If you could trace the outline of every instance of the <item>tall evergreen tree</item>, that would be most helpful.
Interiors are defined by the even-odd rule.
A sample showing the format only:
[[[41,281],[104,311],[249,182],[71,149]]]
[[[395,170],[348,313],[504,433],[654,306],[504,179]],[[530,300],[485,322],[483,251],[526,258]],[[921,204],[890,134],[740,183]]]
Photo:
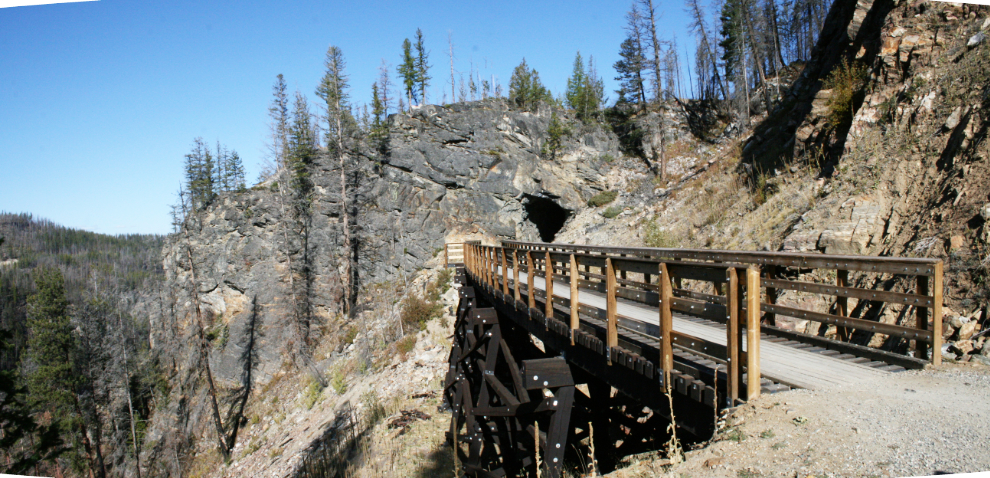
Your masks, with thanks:
[[[389,75],[389,67],[383,58],[379,70],[379,78],[377,83],[383,108],[383,115],[387,118],[389,110],[394,107],[394,99],[390,96],[392,87],[393,86]]]
[[[379,83],[375,82],[372,86],[372,103],[369,138],[369,141],[374,148],[380,152],[384,153],[387,148],[388,137],[387,114],[384,97],[379,88]]]
[[[26,388],[17,384],[21,381],[16,369],[0,370],[0,428],[3,432],[0,436],[0,447],[5,459],[0,465],[0,472],[21,474],[26,473],[40,461],[54,461],[64,450],[57,423],[42,427],[31,417],[31,409],[26,402],[28,392]],[[0,353],[4,353],[13,348],[9,341],[11,334],[5,330],[0,330]],[[0,237],[0,246],[4,238]]]
[[[428,58],[429,54],[426,50],[424,45],[422,31],[418,28],[416,32],[416,56],[414,62],[417,86],[420,96],[420,102],[427,105],[427,89],[430,84],[431,78],[429,74],[429,69]]]
[[[216,182],[216,166],[212,155],[209,149],[201,138],[195,138],[191,152],[185,156],[185,170],[187,189],[192,210],[199,210],[210,204],[215,197],[218,186]]]
[[[283,75],[279,74],[273,87],[273,98],[268,108],[269,124],[268,142],[266,142],[267,156],[259,175],[259,180],[262,181],[271,177],[278,171],[286,167],[289,123],[289,101],[286,91],[286,85]]]
[[[293,185],[299,197],[304,197],[309,191],[309,175],[308,170],[315,159],[317,149],[313,126],[311,122],[311,113],[305,96],[296,91],[292,119],[287,140],[288,149],[287,168],[291,171],[293,179]]]
[[[524,57],[522,61],[514,70],[510,79],[508,99],[512,105],[521,109],[532,111],[536,110],[540,102],[552,102],[553,98],[549,90],[544,87],[540,81],[538,72],[534,69],[530,69]]]
[[[568,79],[565,100],[568,106],[575,110],[577,117],[583,120],[590,120],[599,114],[604,101],[603,84],[595,69],[593,59],[589,58],[587,70],[579,51],[575,58],[571,77]]]
[[[630,102],[638,104],[645,110],[646,104],[646,92],[642,72],[647,69],[647,60],[644,53],[641,24],[642,19],[635,3],[627,16],[627,36],[620,46],[620,60],[615,63],[614,67],[618,75],[615,79],[620,82],[620,96],[631,95]]]
[[[402,48],[402,60],[397,69],[399,75],[402,79],[404,90],[408,105],[411,107],[415,98],[418,81],[418,75],[416,65],[416,59],[412,53],[412,45],[408,38],[403,41]]]
[[[99,440],[92,441],[76,391],[83,386],[83,380],[73,367],[77,345],[69,315],[69,303],[66,297],[63,275],[59,269],[43,267],[37,271],[35,281],[36,291],[28,300],[28,310],[27,325],[30,332],[27,347],[26,357],[34,366],[27,376],[28,400],[33,407],[46,413],[62,434],[72,438],[73,450],[84,451],[87,466],[95,476],[105,476],[106,472],[102,457]]]
[[[567,105],[576,111],[579,118],[584,118],[586,110],[587,79],[585,75],[585,68],[583,60],[578,50],[573,63],[572,74],[567,81],[567,87],[565,93],[565,97]]]
[[[327,129],[327,140],[328,150],[339,160],[341,196],[341,213],[345,259],[344,302],[345,313],[352,314],[356,293],[353,276],[355,270],[350,225],[350,200],[347,181],[347,154],[344,129],[347,123],[348,99],[348,78],[345,72],[345,63],[341,50],[334,45],[328,49],[325,62],[326,71],[317,93],[325,102]]]

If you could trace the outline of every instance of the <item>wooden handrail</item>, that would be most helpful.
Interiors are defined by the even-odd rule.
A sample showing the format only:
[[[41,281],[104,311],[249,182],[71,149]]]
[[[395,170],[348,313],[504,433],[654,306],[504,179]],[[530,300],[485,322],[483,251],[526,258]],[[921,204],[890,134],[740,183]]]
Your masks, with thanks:
[[[720,287],[712,272],[705,272],[702,265],[721,267],[732,265],[741,270],[753,265],[761,268],[761,286],[765,288],[765,297],[760,303],[764,324],[775,325],[778,316],[789,316],[801,319],[805,318],[836,326],[840,339],[849,340],[851,329],[884,334],[915,342],[916,356],[930,359],[935,366],[941,363],[942,293],[942,261],[936,259],[834,255],[784,252],[699,250],[694,249],[645,248],[552,244],[515,241],[504,241],[505,248],[538,251],[558,250],[554,254],[573,254],[582,265],[582,257],[592,266],[604,261],[604,256],[614,257],[613,261],[631,266],[626,270],[644,273],[644,283],[635,284],[625,279],[617,279],[620,286],[659,291],[658,287],[652,285],[646,263],[660,261],[674,261],[689,267],[670,270],[676,285],[683,279],[703,280]],[[849,316],[848,298],[907,307],[915,314],[915,326],[880,323]],[[889,274],[918,278],[914,293],[852,287],[849,283],[849,271],[871,274]],[[812,293],[832,298],[835,315],[777,305],[778,294],[781,289]],[[812,269],[834,271],[836,279],[834,285],[783,279],[781,271],[788,268],[802,272]],[[604,280],[604,276],[585,271],[586,278]]]
[[[685,344],[698,344],[706,342],[674,330],[672,312],[677,301],[673,294],[676,275],[728,283],[730,287],[724,288],[727,297],[710,296],[694,302],[710,307],[720,307],[725,318],[725,304],[734,303],[726,331],[729,347],[712,344],[706,348],[712,358],[727,364],[727,391],[726,404],[732,404],[739,398],[744,368],[754,379],[749,381],[744,398],[752,398],[759,394],[759,308],[744,307],[742,295],[759,297],[747,291],[759,289],[759,271],[741,264],[717,264],[612,255],[608,254],[566,253],[566,246],[543,247],[505,247],[472,245],[466,248],[466,271],[493,292],[500,291],[504,300],[521,301],[520,266],[526,269],[526,294],[531,318],[541,318],[543,327],[549,327],[551,319],[559,320],[554,304],[569,308],[566,321],[563,325],[573,346],[581,325],[581,315],[605,322],[600,351],[610,366],[620,351],[619,328],[639,327],[642,332],[659,338],[659,362],[654,367],[662,374],[664,387],[672,387],[673,347],[690,348]],[[652,304],[659,309],[658,327],[640,323],[618,313],[619,298]],[[599,309],[580,303],[581,289],[598,290],[606,295],[606,308]],[[534,282],[536,276],[544,277],[543,310],[537,310],[537,293]],[[570,299],[565,298],[554,293],[555,279],[569,284]],[[627,273],[641,273],[651,281],[656,278],[656,285],[630,279]],[[748,273],[741,281],[734,279],[737,269]],[[507,292],[511,282],[513,289],[512,300]],[[745,351],[743,344],[742,328],[746,330]],[[511,253],[512,274],[508,273]]]

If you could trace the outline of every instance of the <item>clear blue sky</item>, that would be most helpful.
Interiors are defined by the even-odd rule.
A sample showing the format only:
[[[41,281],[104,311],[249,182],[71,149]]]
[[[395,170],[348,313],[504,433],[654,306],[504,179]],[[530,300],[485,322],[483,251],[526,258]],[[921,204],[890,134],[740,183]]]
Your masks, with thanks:
[[[524,56],[556,96],[564,90],[576,50],[594,57],[612,100],[617,87],[611,65],[617,60],[629,2],[594,1],[402,2],[373,1],[223,2],[101,0],[96,2],[0,8],[0,211],[32,213],[70,227],[105,233],[167,233],[170,229],[168,212],[182,179],[182,159],[195,137],[227,145],[242,155],[251,184],[263,159],[268,107],[276,74],[283,73],[291,90],[297,89],[313,99],[315,86],[323,73],[323,57],[331,43],[343,48],[354,103],[366,103],[383,57],[389,63],[394,78],[403,40],[422,28],[433,69],[432,99],[440,99],[439,91],[450,89],[446,33],[451,30],[455,46],[455,69],[466,74],[471,60],[486,78],[494,74],[506,90],[511,71]],[[676,33],[684,65],[684,49],[693,49],[682,2],[659,3],[663,15],[660,28],[667,39]]]

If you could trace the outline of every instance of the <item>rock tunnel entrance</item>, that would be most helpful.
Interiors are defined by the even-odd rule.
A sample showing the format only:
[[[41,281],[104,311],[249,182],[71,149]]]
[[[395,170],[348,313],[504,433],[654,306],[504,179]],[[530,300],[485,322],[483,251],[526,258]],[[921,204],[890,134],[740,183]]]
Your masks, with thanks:
[[[529,195],[524,195],[523,205],[526,212],[526,219],[535,225],[543,242],[553,242],[556,235],[561,229],[572,213],[558,204],[552,199],[545,197]]]

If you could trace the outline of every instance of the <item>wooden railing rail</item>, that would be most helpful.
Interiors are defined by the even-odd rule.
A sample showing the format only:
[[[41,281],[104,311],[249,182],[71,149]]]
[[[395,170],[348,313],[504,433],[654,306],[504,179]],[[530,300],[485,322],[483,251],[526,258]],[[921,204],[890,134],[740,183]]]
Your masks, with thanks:
[[[943,262],[935,259],[855,256],[795,253],[616,247],[534,243],[507,240],[502,245],[510,250],[561,255],[572,254],[592,257],[623,256],[623,260],[641,259],[670,261],[691,266],[699,264],[737,264],[759,266],[763,293],[758,303],[764,325],[775,326],[777,316],[805,319],[836,326],[838,340],[849,341],[852,330],[882,334],[913,342],[916,357],[930,360],[935,366],[941,363],[942,327]],[[914,314],[914,326],[883,323],[878,320],[862,319],[864,307],[857,307],[859,317],[853,317],[848,302],[850,298],[876,305],[878,310],[894,306],[903,307],[901,324],[910,324],[910,311]],[[675,309],[685,303],[679,299],[707,300],[706,295],[690,291],[680,285],[682,279],[712,282],[718,290],[718,282],[698,275],[699,268],[690,267],[671,271]],[[826,297],[831,306],[828,313],[781,305],[777,301],[780,290],[792,290]],[[914,291],[899,292],[852,286],[850,272],[858,273],[865,283],[878,283],[881,274],[914,280]],[[617,282],[632,290],[642,290],[642,298],[652,303],[660,292],[660,285],[653,280],[650,273],[644,272],[644,279],[640,285],[621,278]],[[834,283],[816,283],[788,278],[814,270],[824,270],[829,277],[834,276]],[[603,275],[584,270],[580,273],[585,280],[604,280]]]
[[[600,253],[568,251],[566,246],[546,245],[539,247],[502,247],[467,244],[465,248],[465,266],[469,275],[496,296],[519,307],[528,308],[530,318],[544,321],[544,327],[550,327],[549,318],[558,320],[569,328],[571,344],[591,331],[601,342],[601,351],[611,366],[621,348],[619,328],[656,338],[659,342],[659,362],[651,366],[662,372],[664,387],[670,386],[674,347],[703,354],[725,365],[727,403],[732,404],[741,396],[749,400],[760,393],[759,350],[760,325],[758,311],[759,294],[749,293],[760,290],[760,272],[756,266],[728,263],[718,264]],[[673,310],[704,317],[705,312],[717,310],[726,326],[726,346],[705,340],[673,330]],[[706,298],[683,299],[674,296],[675,277],[716,282],[723,295]],[[659,307],[656,322],[637,320],[619,313],[619,301],[639,302]],[[581,294],[597,293],[605,296],[604,310],[581,302]],[[569,287],[569,297],[554,292],[555,281]],[[544,292],[535,287],[535,277],[544,278]],[[741,390],[744,371],[749,374],[746,391]],[[634,274],[643,274],[644,281],[633,280]],[[538,298],[542,304],[542,309],[537,309]]]

